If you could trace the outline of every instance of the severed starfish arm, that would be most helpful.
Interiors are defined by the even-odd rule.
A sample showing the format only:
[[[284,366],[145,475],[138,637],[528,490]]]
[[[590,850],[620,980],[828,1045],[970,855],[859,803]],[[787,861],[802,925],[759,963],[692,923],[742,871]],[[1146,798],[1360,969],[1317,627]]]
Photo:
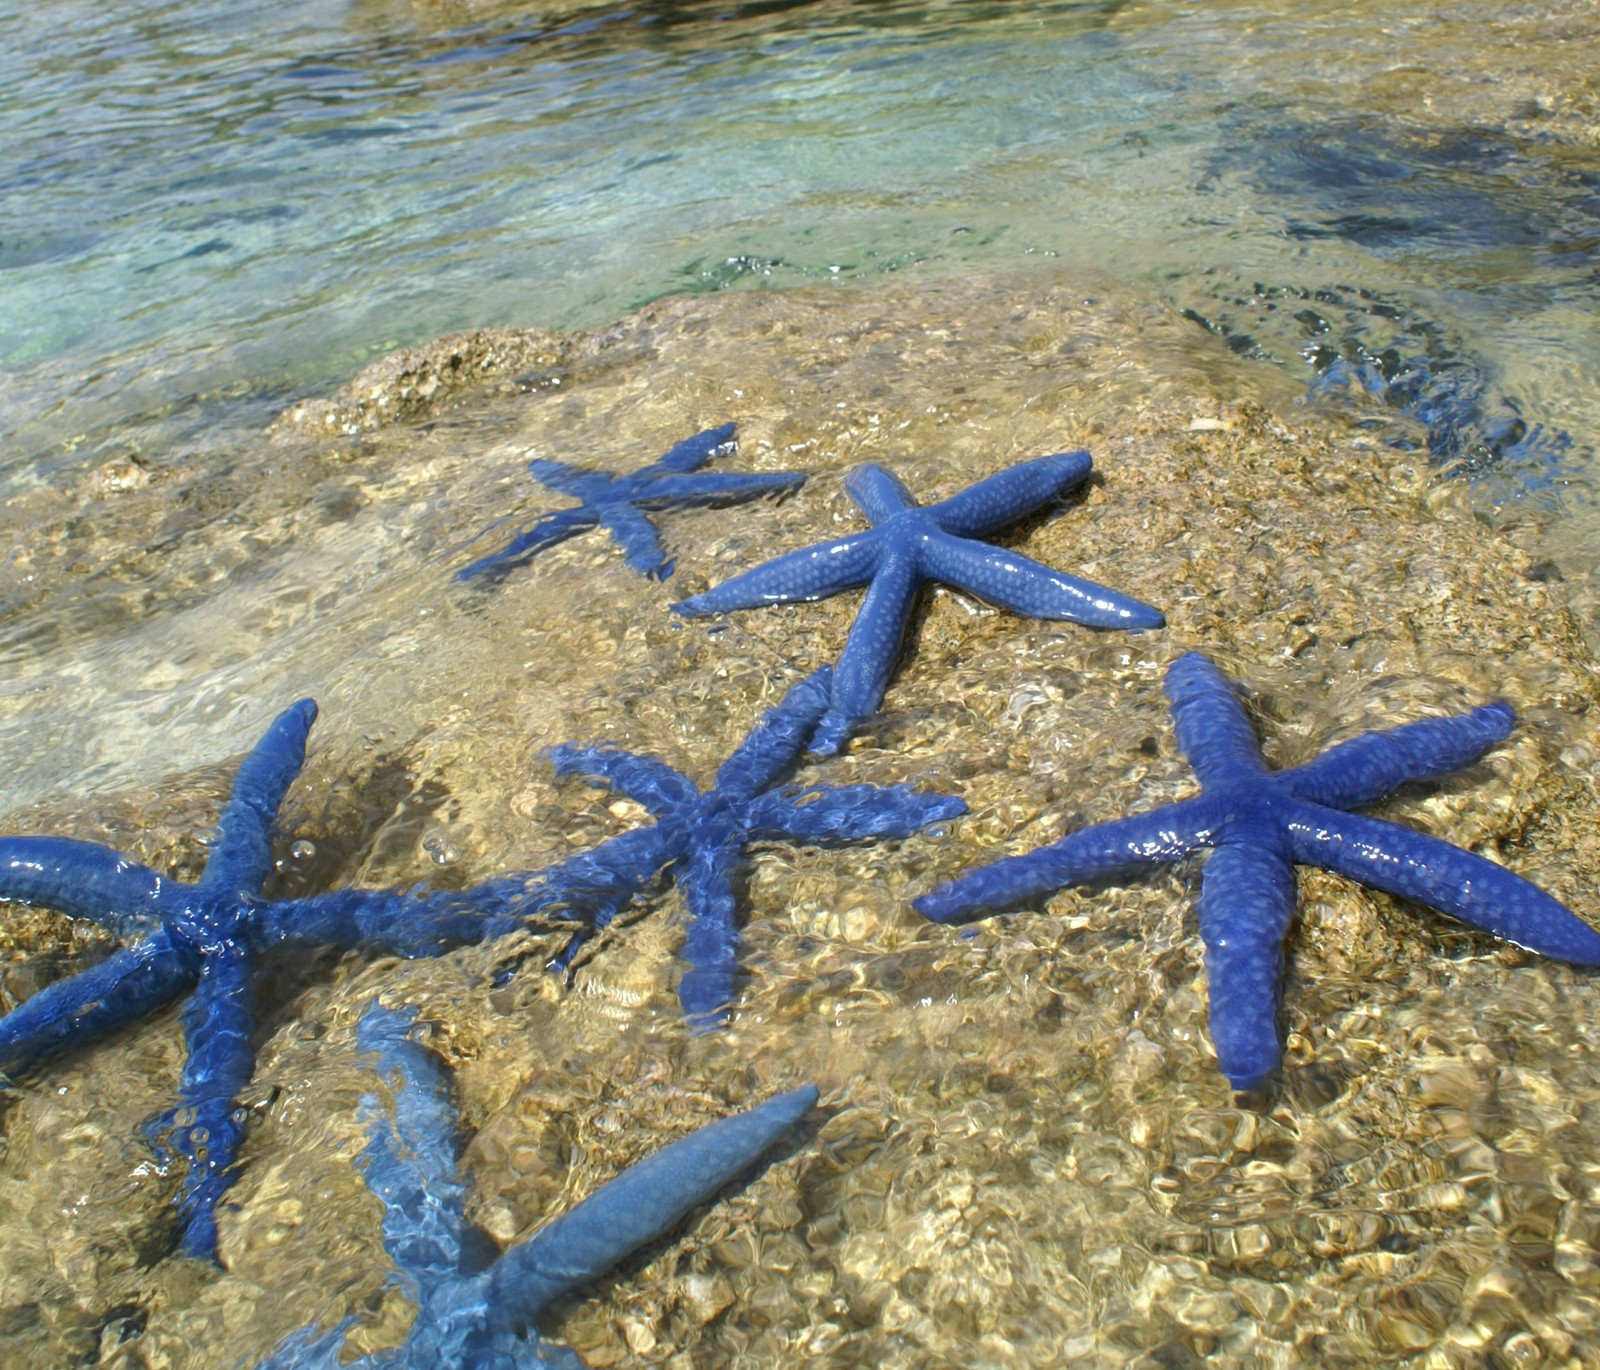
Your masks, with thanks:
[[[1600,934],[1539,887],[1488,859],[1401,825],[1301,802],[1294,805],[1287,819],[1295,859],[1444,912],[1463,922],[1535,952],[1579,965],[1600,965]]]

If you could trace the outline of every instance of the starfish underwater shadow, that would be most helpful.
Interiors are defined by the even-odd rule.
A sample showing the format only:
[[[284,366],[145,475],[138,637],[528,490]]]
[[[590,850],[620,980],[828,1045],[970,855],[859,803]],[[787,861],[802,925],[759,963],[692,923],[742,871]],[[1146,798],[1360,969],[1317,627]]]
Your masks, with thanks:
[[[683,944],[687,969],[678,988],[683,1011],[701,1027],[720,1023],[733,996],[739,933],[733,879],[744,848],[754,841],[786,840],[821,845],[912,836],[929,825],[965,814],[966,804],[956,797],[914,791],[903,785],[860,784],[777,790],[829,706],[831,671],[823,667],[795,684],[720,767],[711,788],[703,792],[681,773],[655,757],[608,748],[561,746],[549,753],[558,773],[589,776],[646,808],[657,821],[617,836],[500,896],[530,912],[544,912],[564,901],[590,925],[577,933],[552,968],[565,970],[585,940],[666,874],[678,882],[691,919]]]
[[[831,704],[810,743],[813,753],[830,755],[841,749],[853,727],[878,709],[902,649],[909,618],[923,581],[941,581],[1022,616],[1070,621],[1098,628],[1148,629],[1164,626],[1162,613],[1138,601],[982,541],[1087,478],[1093,465],[1088,451],[1074,451],[1025,461],[986,478],[945,500],[923,509],[893,474],[874,464],[859,465],[845,479],[845,490],[873,525],[868,530],[786,554],[672,606],[679,615],[695,617],[798,600],[817,600],[860,585],[869,585],[837,664]]]
[[[234,1164],[247,1119],[236,1099],[253,1074],[251,979],[259,956],[285,945],[357,947],[409,957],[432,956],[525,926],[519,907],[499,897],[517,886],[497,883],[462,892],[346,890],[274,902],[259,895],[273,868],[269,836],[279,807],[302,766],[317,705],[306,698],[281,714],[241,764],[202,874],[192,886],[173,880],[109,848],[89,842],[53,837],[0,837],[0,899],[35,904],[99,923],[128,943],[105,960],[44,988],[0,1019],[0,1088],[53,1053],[109,1033],[189,993],[181,1018],[187,1051],[177,1108],[151,1126],[152,1141],[170,1128],[170,1142],[189,1162],[178,1197],[180,1250],[191,1257],[216,1257],[216,1205],[234,1180]]]
[[[454,580],[496,583],[540,552],[591,528],[603,526],[622,548],[628,564],[649,578],[665,581],[675,569],[645,511],[701,505],[728,505],[796,489],[807,479],[803,473],[769,473],[695,472],[710,459],[736,451],[735,424],[729,423],[700,433],[675,445],[653,464],[626,476],[581,469],[548,458],[530,461],[529,470],[542,485],[580,501],[577,506],[544,515],[502,549],[468,565],[455,573]]]
[[[803,1086],[701,1128],[637,1163],[479,1271],[464,1270],[464,1186],[457,1178],[456,1120],[446,1073],[436,1055],[409,1036],[416,1015],[372,1004],[357,1026],[360,1046],[374,1052],[392,1087],[393,1119],[386,1117],[373,1095],[362,1099],[370,1137],[364,1156],[369,1187],[384,1201],[383,1242],[418,1308],[405,1344],[346,1362],[341,1355],[352,1317],[318,1337],[308,1328],[290,1336],[258,1370],[394,1370],[448,1366],[476,1370],[582,1370],[575,1352],[542,1344],[532,1325],[561,1296],[597,1278],[635,1251],[663,1235],[687,1214],[757,1163],[819,1100],[816,1086]]]
[[[1211,849],[1203,868],[1199,915],[1209,987],[1210,1029],[1221,1069],[1238,1091],[1259,1088],[1282,1060],[1278,1020],[1285,938],[1296,903],[1295,864],[1316,866],[1443,913],[1533,951],[1578,965],[1600,965],[1600,935],[1539,887],[1481,856],[1397,824],[1344,811],[1374,802],[1407,783],[1435,778],[1469,764],[1511,733],[1516,715],[1503,700],[1457,715],[1361,734],[1290,770],[1268,772],[1247,716],[1226,677],[1205,657],[1189,652],[1169,666],[1165,681],[1179,747],[1201,780],[1201,794],[1142,814],[1081,829],[1044,848],[979,867],[912,902],[931,920],[957,924],[1033,901],[1067,886],[1090,884],[1177,860],[1202,847]]]

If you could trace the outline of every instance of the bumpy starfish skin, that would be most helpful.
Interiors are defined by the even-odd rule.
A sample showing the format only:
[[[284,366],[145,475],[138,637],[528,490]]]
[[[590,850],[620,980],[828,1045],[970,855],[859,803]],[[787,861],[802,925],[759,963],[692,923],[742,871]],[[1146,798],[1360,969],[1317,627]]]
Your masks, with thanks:
[[[300,900],[264,901],[258,893],[272,869],[270,830],[283,798],[302,766],[316,704],[304,699],[279,716],[241,766],[204,871],[193,886],[170,879],[112,850],[92,843],[48,837],[0,837],[0,899],[37,904],[102,924],[131,943],[85,971],[49,986],[0,1019],[0,1075],[26,1071],[52,1052],[97,1037],[145,1015],[187,992],[191,995],[181,1017],[188,1050],[177,1107],[169,1117],[171,1141],[190,1163],[178,1200],[181,1250],[202,1259],[216,1253],[216,1205],[231,1183],[245,1117],[236,1100],[253,1072],[251,978],[254,962],[267,948],[284,944],[366,946],[407,956],[431,955],[520,926],[514,882],[460,894],[347,890]]]
[[[829,701],[830,672],[825,667],[795,685],[718,770],[713,787],[702,793],[688,778],[656,758],[610,749],[559,746],[550,754],[559,773],[591,776],[641,805],[657,819],[653,826],[630,831],[537,877],[533,886],[507,891],[505,900],[531,913],[566,902],[595,930],[602,928],[632,899],[646,891],[664,869],[677,879],[691,918],[683,953],[689,966],[679,985],[680,1002],[689,1016],[707,1027],[719,1021],[732,998],[739,936],[733,877],[744,848],[753,841],[787,840],[819,844],[908,837],[931,824],[964,814],[966,805],[954,797],[919,793],[902,786],[855,785],[774,792],[793,765]],[[579,933],[556,964],[565,967],[589,933]],[[556,881],[557,891],[539,890],[540,881]]]
[[[551,489],[579,500],[578,506],[545,515],[500,551],[472,563],[456,573],[458,582],[484,578],[495,582],[542,551],[596,526],[603,526],[623,549],[628,564],[652,579],[666,580],[674,570],[645,511],[696,505],[724,505],[791,491],[806,480],[802,473],[693,473],[709,459],[736,451],[735,424],[730,423],[698,434],[677,444],[652,465],[627,476],[575,468],[554,460],[536,459],[528,466],[535,479]]]
[[[832,701],[810,745],[818,755],[838,752],[852,727],[877,710],[901,651],[911,611],[923,581],[942,581],[1019,615],[1076,622],[1098,628],[1157,628],[1165,622],[1160,612],[1140,602],[982,541],[1087,478],[1093,462],[1086,451],[1040,457],[1002,471],[935,505],[922,509],[893,474],[871,463],[854,469],[846,479],[846,491],[874,525],[869,530],[782,556],[671,607],[684,616],[699,616],[790,601],[819,599],[856,586],[869,585],[836,670]]]
[[[1069,885],[1087,884],[1179,859],[1199,848],[1211,848],[1203,870],[1199,917],[1209,983],[1211,1030],[1221,1068],[1237,1089],[1255,1089],[1277,1067],[1282,1056],[1277,1024],[1286,934],[1297,898],[1294,864],[1317,866],[1439,911],[1534,951],[1579,965],[1600,965],[1600,935],[1543,890],[1485,858],[1393,823],[1343,811],[1371,803],[1409,782],[1431,779],[1467,765],[1509,734],[1515,721],[1511,707],[1500,701],[1459,715],[1359,735],[1292,770],[1268,772],[1251,726],[1227,679],[1209,660],[1191,652],[1170,666],[1166,680],[1179,746],[1202,782],[1201,795],[1133,817],[1095,825],[1038,850],[976,869],[914,901],[916,909],[934,921],[954,923],[1029,902]]]
[[[394,1093],[392,1122],[371,1095],[362,1101],[371,1136],[365,1155],[368,1183],[386,1204],[383,1231],[386,1248],[419,1308],[405,1344],[349,1362],[340,1359],[351,1318],[319,1337],[307,1330],[288,1338],[260,1370],[316,1370],[460,1367],[470,1370],[582,1366],[574,1352],[541,1344],[532,1324],[557,1298],[593,1280],[676,1225],[685,1215],[757,1162],[819,1100],[816,1087],[807,1086],[779,1095],[750,1110],[708,1125],[642,1160],[476,1274],[462,1270],[464,1186],[456,1179],[456,1122],[447,1079],[437,1058],[408,1035],[415,1016],[372,1005],[357,1028],[360,1045],[375,1052]]]

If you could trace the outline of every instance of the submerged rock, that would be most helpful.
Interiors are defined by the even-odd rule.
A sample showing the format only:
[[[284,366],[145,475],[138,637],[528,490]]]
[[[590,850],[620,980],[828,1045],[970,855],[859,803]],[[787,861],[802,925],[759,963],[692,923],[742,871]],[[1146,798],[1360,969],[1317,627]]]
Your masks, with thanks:
[[[388,1288],[377,1210],[354,1167],[365,1074],[352,1025],[375,992],[419,1003],[459,1081],[475,1220],[502,1240],[686,1126],[792,1080],[818,1079],[830,1117],[816,1140],[550,1326],[593,1364],[1179,1364],[1205,1359],[1344,1365],[1527,1357],[1532,1327],[1549,1356],[1599,1357],[1600,1295],[1589,1276],[1600,1227],[1582,1187],[1600,1107],[1600,983],[1335,878],[1307,872],[1289,954],[1284,1088],[1259,1112],[1239,1107],[1214,1067],[1188,874],[1049,902],[965,934],[923,923],[905,901],[970,864],[1190,792],[1159,684],[1168,661],[1200,649],[1240,681],[1273,765],[1290,766],[1355,733],[1509,697],[1520,726],[1461,782],[1420,788],[1374,810],[1502,860],[1600,926],[1600,708],[1594,663],[1549,571],[1497,535],[1425,460],[1295,404],[1297,389],[1157,302],[1045,273],[1008,282],[930,285],[909,276],[872,291],[729,292],[657,303],[593,335],[498,335],[482,348],[454,340],[391,360],[330,407],[281,420],[272,446],[237,456],[238,501],[156,550],[139,541],[176,479],[121,493],[61,541],[102,555],[78,581],[80,598],[137,548],[147,585],[140,617],[42,644],[5,703],[0,739],[33,806],[1,816],[8,830],[49,831],[84,811],[180,845],[227,772],[217,734],[312,688],[336,721],[289,801],[283,843],[315,842],[321,882],[408,884],[437,874],[420,836],[447,828],[460,883],[546,862],[637,822],[626,807],[556,778],[537,753],[569,738],[653,752],[690,774],[710,773],[750,718],[802,674],[836,656],[856,606],[851,596],[704,625],[675,621],[667,601],[855,523],[841,478],[858,461],[881,461],[932,500],[1023,457],[1088,446],[1097,477],[1007,541],[1161,607],[1169,628],[1137,636],[1015,620],[947,592],[928,600],[914,653],[846,754],[800,772],[802,783],[906,782],[961,794],[972,811],[945,842],[849,852],[757,851],[748,869],[747,977],[728,1031],[692,1036],[674,1007],[669,919],[621,920],[567,985],[541,971],[552,939],[465,951],[433,963],[321,966],[262,1005],[254,1147],[221,1227],[225,1274],[198,1288],[173,1262],[144,1265],[142,1223],[171,1197],[137,1131],[177,1069],[155,1034],[128,1033],[9,1110],[0,1188],[0,1262],[7,1305],[28,1310],[30,1364],[96,1347],[114,1326],[143,1364],[189,1366],[262,1356],[290,1329],[361,1309],[367,1350],[402,1340],[409,1305]],[[478,530],[546,507],[523,473],[531,454],[622,470],[686,431],[738,420],[741,469],[809,471],[808,485],[784,504],[671,514],[672,588],[644,584],[604,548],[564,543],[485,601],[450,588]],[[338,778],[366,767],[392,778],[381,814]],[[153,745],[191,782],[144,789]],[[559,371],[561,384],[516,384],[528,366]],[[3,945],[8,968],[29,954],[21,934]]]

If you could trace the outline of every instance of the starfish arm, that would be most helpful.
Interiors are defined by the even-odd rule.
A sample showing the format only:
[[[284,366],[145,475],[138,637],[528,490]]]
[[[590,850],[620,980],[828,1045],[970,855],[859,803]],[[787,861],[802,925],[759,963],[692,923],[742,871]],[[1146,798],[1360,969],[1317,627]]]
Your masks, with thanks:
[[[1515,722],[1515,712],[1502,700],[1458,716],[1425,720],[1358,736],[1331,748],[1312,761],[1282,774],[1282,781],[1297,798],[1336,809],[1358,808],[1373,802],[1409,782],[1429,780],[1468,765],[1510,734]]]
[[[364,1097],[361,1108],[369,1123],[370,1139],[364,1154],[368,1186],[385,1204],[384,1245],[400,1270],[414,1280],[422,1299],[460,1273],[465,1188],[457,1179],[456,1119],[449,1078],[437,1056],[410,1036],[417,1014],[386,1009],[375,1000],[358,1023],[357,1040],[362,1049],[378,1054],[377,1066],[391,1090],[393,1118],[384,1115],[375,1096]]]
[[[702,1030],[724,1022],[732,1000],[740,935],[732,878],[740,853],[738,843],[742,837],[726,819],[707,825],[696,834],[696,845],[677,877],[689,915],[682,954],[688,966],[679,984],[680,1005],[691,1023]]]
[[[661,870],[681,854],[679,847],[684,838],[675,825],[659,824],[619,834],[589,851],[582,852],[540,872],[530,888],[531,897],[526,906],[528,914],[558,909],[570,911],[580,916],[606,905],[620,907],[647,890]],[[593,924],[597,930],[610,920],[595,915]]]
[[[1179,748],[1204,785],[1226,785],[1266,773],[1256,735],[1231,683],[1210,660],[1192,651],[1178,658],[1167,670],[1165,680]]]
[[[561,744],[549,750],[546,755],[559,776],[579,775],[602,783],[659,818],[700,798],[697,787],[681,772],[652,756],[609,747],[583,747],[572,744]]]
[[[646,471],[660,471],[683,473],[695,471],[710,459],[731,454],[737,450],[736,432],[737,424],[730,422],[698,433],[677,443]]]
[[[529,461],[528,468],[534,479],[551,490],[574,498],[585,499],[593,492],[597,473],[608,485],[611,479],[603,474],[548,458],[535,458]]]
[[[903,838],[915,835],[930,825],[958,817],[967,812],[965,802],[953,796],[918,791],[903,785],[886,786],[858,784],[838,787],[819,787],[792,794],[764,794],[753,800],[746,814],[747,829],[752,838],[769,839],[779,838],[814,844],[846,843],[878,838]]]
[[[472,891],[465,892],[420,890],[413,893],[378,890],[347,889],[260,905],[251,932],[252,945],[263,948],[279,945],[365,947],[409,958],[435,957],[462,945],[475,944],[509,927],[497,929]]]
[[[675,563],[666,554],[656,529],[645,514],[625,502],[606,502],[598,506],[599,521],[621,548],[628,564],[649,578],[660,580],[670,579]]]
[[[785,602],[815,600],[865,583],[873,577],[883,553],[883,540],[876,530],[867,530],[830,542],[798,550],[762,564],[704,592],[671,605],[673,611],[685,617],[696,617]]]
[[[834,672],[832,699],[810,742],[810,750],[821,756],[839,752],[854,725],[877,711],[891,675],[901,656],[909,615],[922,582],[917,554],[890,543],[859,609]]]
[[[543,517],[499,551],[477,560],[457,571],[453,579],[463,582],[486,576],[493,582],[530,559],[539,552],[562,542],[579,533],[595,527],[599,522],[599,515],[587,506],[557,511]]]
[[[497,936],[539,914],[550,914],[586,924],[548,965],[553,972],[564,972],[590,937],[604,928],[655,881],[659,872],[678,858],[685,835],[679,824],[659,824],[623,833],[542,871],[504,876],[475,887],[467,894],[484,908],[491,920],[489,936]]]
[[[1437,910],[1535,952],[1579,965],[1600,965],[1600,935],[1541,888],[1488,859],[1403,826],[1360,815],[1337,812],[1307,803],[1296,803],[1288,818],[1295,860],[1338,873],[1356,881]]]
[[[824,666],[793,684],[778,705],[770,709],[717,771],[713,792],[753,799],[786,776],[828,705],[834,677],[832,669]]]
[[[318,712],[315,701],[304,698],[278,716],[238,769],[231,795],[218,823],[219,836],[196,887],[203,891],[236,894],[255,894],[273,871],[270,834],[285,796],[304,765],[307,739]]]
[[[674,768],[653,756],[604,746],[585,747],[561,743],[546,754],[557,774],[562,776],[579,775],[599,782],[643,807],[658,819],[699,799],[699,791],[692,781]]]
[[[1236,1090],[1257,1089],[1282,1060],[1278,1021],[1283,969],[1283,943],[1296,905],[1296,882],[1292,863],[1280,840],[1260,844],[1228,843],[1211,852],[1204,864],[1199,915],[1209,987],[1209,1016],[1212,1039],[1221,1068]]]
[[[249,1037],[254,1026],[250,959],[240,947],[210,948],[203,956],[197,986],[180,1015],[188,1050],[177,1108],[171,1116],[175,1127],[173,1142],[190,1164],[178,1200],[181,1229],[180,1251],[191,1258],[215,1260],[217,1243],[216,1206],[236,1178],[234,1166],[244,1131],[244,1111],[236,1101],[253,1074],[254,1056]]]
[[[177,947],[161,929],[89,968],[38,992],[0,1019],[0,1074],[16,1075],[56,1050],[107,1033],[169,1002],[193,984],[198,974],[198,959]]]
[[[0,837],[0,899],[41,906],[78,918],[90,919],[123,937],[145,931],[158,924],[163,911],[182,889],[152,870],[107,847],[73,839],[46,837]]]
[[[844,482],[845,491],[874,525],[884,522],[896,514],[916,507],[916,501],[901,481],[884,468],[872,462],[853,468],[847,475]]]
[[[1215,806],[1202,798],[1160,807],[1150,812],[1081,829],[1050,845],[974,869],[912,901],[918,913],[941,924],[965,922],[1036,901],[1067,886],[1085,884],[1146,866],[1172,862],[1207,843],[1220,820]]]
[[[1022,616],[1074,622],[1097,628],[1150,629],[1162,627],[1166,621],[1159,610],[1096,583],[1066,574],[1017,553],[979,542],[940,533],[929,536],[922,550],[922,565],[925,576],[961,588],[988,602]]]
[[[270,1356],[256,1365],[255,1370],[376,1370],[380,1367],[398,1366],[398,1359],[381,1356],[366,1356],[354,1361],[343,1361],[342,1354],[347,1334],[357,1324],[355,1317],[347,1317],[319,1336],[312,1327],[305,1327],[283,1338]]]
[[[1093,465],[1089,452],[1080,450],[1032,459],[991,475],[927,510],[928,517],[942,530],[963,537],[984,537],[1011,524],[1087,478]]]
[[[756,1163],[819,1099],[815,1086],[806,1086],[774,1097],[755,1108],[708,1125],[634,1165],[528,1239],[505,1253],[491,1271],[490,1330],[503,1330],[536,1319],[541,1311],[566,1292],[596,1278],[633,1252],[670,1230],[688,1213]]]
[[[716,473],[661,477],[642,484],[634,503],[653,509],[702,505],[723,505],[752,500],[763,496],[784,494],[800,487],[806,480],[805,473]]]

